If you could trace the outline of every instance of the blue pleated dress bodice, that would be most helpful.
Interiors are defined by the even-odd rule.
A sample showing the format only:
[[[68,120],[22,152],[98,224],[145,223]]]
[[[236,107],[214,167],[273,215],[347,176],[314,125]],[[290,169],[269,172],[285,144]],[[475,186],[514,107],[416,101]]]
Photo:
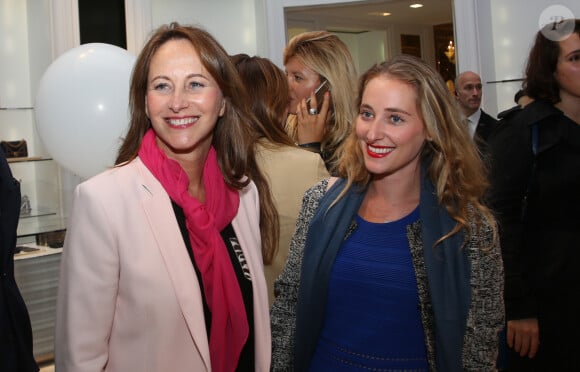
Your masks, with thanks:
[[[418,304],[417,286],[406,234],[406,227],[419,219],[419,207],[410,214],[397,221],[385,223],[370,223],[357,216],[356,220],[358,227],[342,245],[333,267],[328,292],[328,299],[324,324],[310,367],[310,371],[411,371],[428,371],[424,334]]]

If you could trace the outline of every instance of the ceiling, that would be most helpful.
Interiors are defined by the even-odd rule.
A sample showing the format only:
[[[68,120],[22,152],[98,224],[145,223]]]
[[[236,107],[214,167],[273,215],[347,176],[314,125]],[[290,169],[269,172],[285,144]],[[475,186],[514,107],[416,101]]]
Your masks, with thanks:
[[[333,29],[354,32],[361,32],[373,29],[382,29],[391,24],[409,24],[436,25],[449,23],[453,22],[452,9],[452,0],[384,0],[378,1],[373,0],[369,1],[343,4],[285,8],[286,20],[323,21],[327,29]],[[415,9],[408,6],[415,3],[422,3],[423,7]],[[381,16],[385,12],[390,12],[390,16]]]

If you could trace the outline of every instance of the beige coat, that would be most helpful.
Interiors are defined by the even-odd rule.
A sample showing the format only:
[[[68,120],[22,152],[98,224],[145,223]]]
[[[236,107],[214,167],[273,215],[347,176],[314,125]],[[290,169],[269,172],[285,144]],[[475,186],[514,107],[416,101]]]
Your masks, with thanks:
[[[79,185],[75,190],[73,209],[63,251],[57,310],[55,350],[57,372],[114,371],[122,372],[133,371],[211,371],[210,356],[199,283],[182,237],[169,197],[160,184],[140,160],[136,159],[128,165],[109,170]],[[254,183],[242,190],[239,211],[232,224],[247,261],[252,278],[254,305],[256,371],[268,371],[270,366],[271,343],[266,284],[264,278],[258,224],[259,208],[257,191]]]
[[[329,174],[320,155],[297,147],[283,146],[275,148],[269,148],[268,146],[258,145],[257,158],[258,164],[268,178],[271,190],[280,219],[280,238],[278,251],[271,265],[265,266],[266,282],[267,280],[270,306],[273,302],[274,295],[273,288],[273,283],[284,267],[288,256],[289,246],[291,238],[294,233],[296,221],[301,207],[304,192],[323,178],[329,177]]]

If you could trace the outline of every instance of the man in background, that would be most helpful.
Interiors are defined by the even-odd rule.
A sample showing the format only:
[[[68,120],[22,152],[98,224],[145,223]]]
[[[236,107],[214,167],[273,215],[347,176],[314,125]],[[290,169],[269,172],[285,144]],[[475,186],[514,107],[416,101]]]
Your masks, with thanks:
[[[480,76],[476,73],[471,71],[465,71],[458,75],[455,82],[455,95],[460,107],[467,122],[469,132],[482,153],[486,154],[487,141],[490,135],[496,128],[498,121],[480,108],[482,97],[482,85]]]

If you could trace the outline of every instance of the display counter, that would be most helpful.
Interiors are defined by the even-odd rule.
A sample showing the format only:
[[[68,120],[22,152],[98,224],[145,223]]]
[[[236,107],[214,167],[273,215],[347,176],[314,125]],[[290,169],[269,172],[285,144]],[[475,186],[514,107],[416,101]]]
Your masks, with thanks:
[[[33,352],[38,363],[53,359],[54,355],[54,334],[56,314],[56,301],[60,263],[62,248],[52,248],[45,246],[39,246],[35,244],[22,245],[20,253],[14,254],[14,266],[15,278],[28,310],[30,317],[33,334]]]

